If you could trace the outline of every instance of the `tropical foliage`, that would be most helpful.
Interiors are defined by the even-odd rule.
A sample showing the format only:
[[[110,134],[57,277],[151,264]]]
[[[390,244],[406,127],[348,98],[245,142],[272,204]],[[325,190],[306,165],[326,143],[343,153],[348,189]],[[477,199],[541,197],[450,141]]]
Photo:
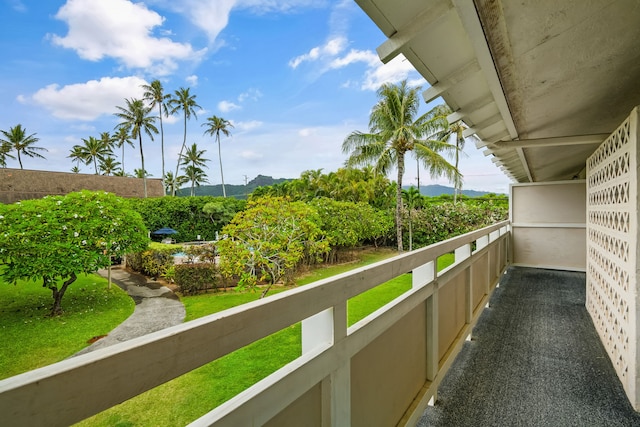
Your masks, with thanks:
[[[11,152],[15,151],[17,159],[21,169],[23,169],[22,156],[34,158],[46,158],[39,153],[48,149],[34,145],[40,140],[33,134],[27,135],[26,130],[20,123],[7,131],[0,130],[4,138],[0,138],[0,166],[6,167],[6,158],[14,158]]]
[[[218,149],[219,161],[220,167],[221,181],[223,193],[223,197],[226,197],[226,192],[224,182],[224,177],[223,170],[221,153],[220,136],[221,133],[227,137],[231,135],[229,128],[233,128],[233,126],[228,120],[214,115],[206,119],[208,121],[201,125],[207,127],[204,133],[216,138]]]
[[[411,151],[418,160],[434,177],[443,175],[453,181],[459,178],[459,172],[443,157],[442,153],[454,154],[456,147],[447,142],[435,139],[447,125],[446,117],[442,116],[440,107],[418,117],[420,87],[410,87],[405,79],[399,85],[385,84],[377,91],[379,101],[372,109],[369,122],[369,132],[354,131],[346,137],[342,146],[343,152],[349,155],[347,166],[373,165],[375,172],[385,176],[393,167],[397,169],[396,205],[395,214],[398,251],[403,251],[402,230],[402,183],[405,167],[405,155]]]
[[[79,274],[94,272],[111,264],[111,256],[119,257],[128,252],[144,249],[147,244],[147,231],[139,214],[129,209],[125,201],[110,193],[82,191],[64,196],[46,197],[42,199],[28,200],[9,205],[0,205],[0,259],[0,278],[7,283],[15,283],[19,280],[39,281],[43,287],[50,289],[54,300],[51,313],[55,315],[62,313],[61,302],[66,290],[76,279]]]

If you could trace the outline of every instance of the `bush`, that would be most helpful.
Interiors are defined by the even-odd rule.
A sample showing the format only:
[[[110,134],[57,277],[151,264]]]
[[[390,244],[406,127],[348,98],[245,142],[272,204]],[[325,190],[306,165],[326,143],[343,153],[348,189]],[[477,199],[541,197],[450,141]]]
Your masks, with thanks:
[[[185,295],[194,294],[210,289],[217,289],[219,281],[218,269],[215,264],[209,263],[203,263],[199,264],[180,264],[175,266],[175,273],[174,278],[175,282],[180,288],[181,292]]]
[[[142,252],[128,254],[126,258],[126,265],[132,269],[145,275],[156,278],[165,275],[168,269],[175,264],[173,254],[182,249],[180,245],[163,245],[164,247],[154,247]]]

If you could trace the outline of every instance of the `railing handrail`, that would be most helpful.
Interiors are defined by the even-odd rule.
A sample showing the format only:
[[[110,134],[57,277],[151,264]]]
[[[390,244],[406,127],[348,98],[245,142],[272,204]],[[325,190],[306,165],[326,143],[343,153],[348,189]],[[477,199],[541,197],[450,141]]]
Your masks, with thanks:
[[[367,266],[220,312],[122,343],[69,359],[0,381],[0,412],[11,425],[64,425],[79,421],[210,362],[255,341],[328,309],[346,305],[347,300],[386,281],[433,261],[438,257],[507,227],[510,221],[505,221]],[[56,396],[55,400],[43,397]]]

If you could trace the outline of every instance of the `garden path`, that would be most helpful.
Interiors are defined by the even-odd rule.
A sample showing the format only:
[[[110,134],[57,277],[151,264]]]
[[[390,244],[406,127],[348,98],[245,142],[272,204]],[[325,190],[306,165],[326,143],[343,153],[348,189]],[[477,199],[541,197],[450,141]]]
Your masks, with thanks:
[[[98,340],[88,347],[75,354],[82,354],[122,342],[182,323],[186,313],[183,305],[175,294],[168,288],[157,282],[151,280],[140,274],[127,271],[121,266],[114,266],[111,270],[111,281],[127,292],[136,304],[133,314],[106,336]],[[103,277],[107,278],[107,269],[97,272]]]

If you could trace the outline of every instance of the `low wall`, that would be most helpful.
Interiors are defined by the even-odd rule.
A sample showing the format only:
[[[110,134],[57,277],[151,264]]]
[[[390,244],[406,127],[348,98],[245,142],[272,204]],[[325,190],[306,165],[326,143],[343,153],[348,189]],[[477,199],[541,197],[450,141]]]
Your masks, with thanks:
[[[113,193],[122,197],[144,197],[143,179],[137,178],[56,172],[2,168],[0,172],[0,203],[8,204],[22,200],[42,198],[47,195],[61,195],[85,189],[96,191],[101,190]],[[164,195],[162,180],[147,178],[147,191],[148,197],[160,197]]]

